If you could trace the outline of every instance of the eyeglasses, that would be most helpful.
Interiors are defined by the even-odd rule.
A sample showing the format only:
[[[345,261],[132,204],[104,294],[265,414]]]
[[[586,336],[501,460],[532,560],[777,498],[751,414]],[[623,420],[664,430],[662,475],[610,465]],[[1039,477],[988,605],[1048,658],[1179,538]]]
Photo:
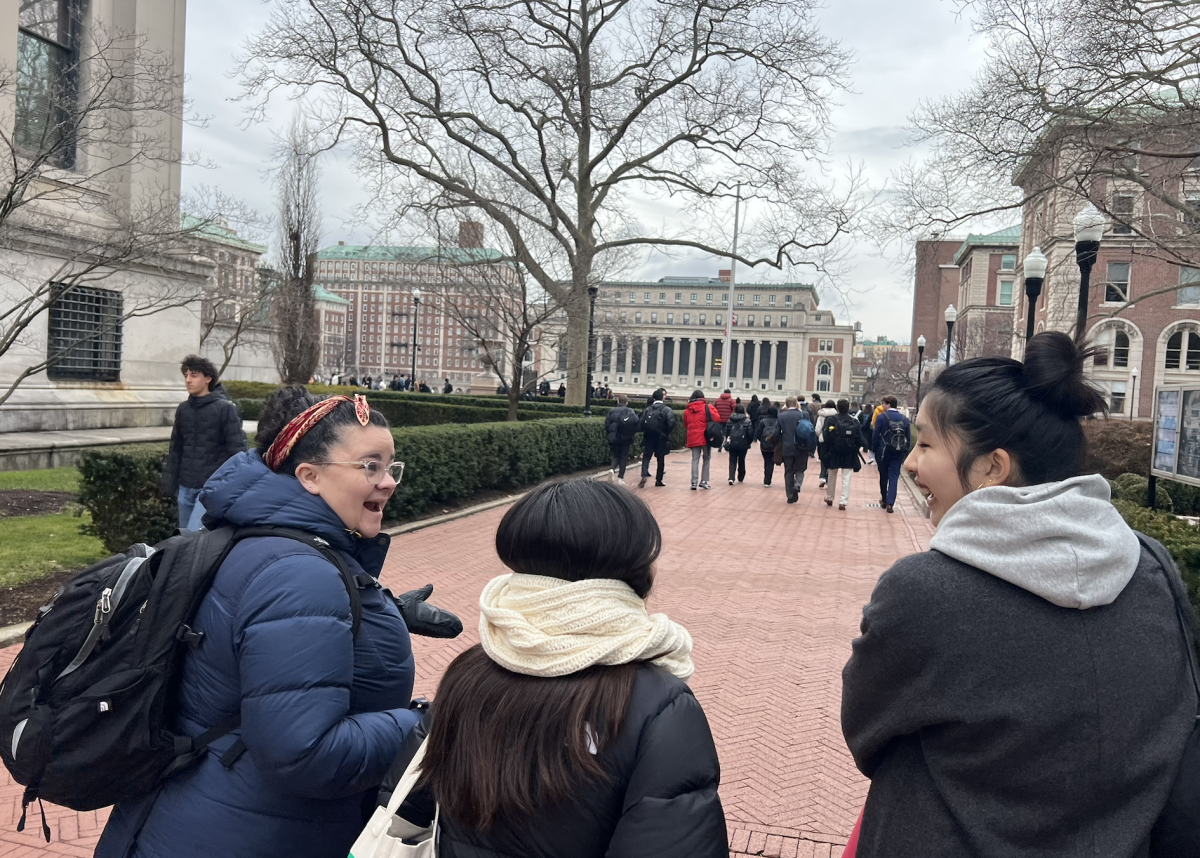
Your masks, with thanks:
[[[397,461],[387,465],[377,461],[369,460],[353,462],[313,462],[313,464],[324,465],[340,465],[358,468],[364,471],[368,482],[373,485],[379,485],[385,473],[390,474],[396,485],[401,482],[405,466],[404,462]]]

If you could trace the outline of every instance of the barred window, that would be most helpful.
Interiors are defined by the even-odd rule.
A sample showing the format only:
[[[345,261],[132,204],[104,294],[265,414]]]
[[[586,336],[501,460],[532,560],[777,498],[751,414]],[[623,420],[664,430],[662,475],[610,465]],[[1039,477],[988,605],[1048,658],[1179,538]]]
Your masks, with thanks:
[[[71,287],[49,307],[48,332],[48,359],[53,362],[48,371],[49,378],[111,382],[120,381],[123,316],[123,297],[119,292],[88,287]]]

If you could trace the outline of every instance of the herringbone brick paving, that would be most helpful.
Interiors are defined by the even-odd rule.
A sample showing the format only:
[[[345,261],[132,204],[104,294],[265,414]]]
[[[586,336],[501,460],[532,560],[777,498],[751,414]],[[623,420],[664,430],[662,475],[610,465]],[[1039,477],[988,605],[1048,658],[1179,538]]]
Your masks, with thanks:
[[[763,487],[756,459],[745,484],[726,486],[724,455],[713,456],[714,489],[689,492],[689,461],[677,453],[668,458],[667,487],[640,490],[659,519],[665,539],[650,609],[666,612],[689,629],[695,641],[696,674],[690,682],[710,721],[722,763],[721,794],[729,825],[732,858],[755,855],[789,858],[838,858],[866,794],[866,785],[844,746],[839,723],[840,675],[865,604],[879,574],[900,556],[926,549],[932,529],[902,493],[894,516],[868,504],[876,500],[877,472],[871,466],[854,476],[850,507],[845,513],[826,507],[811,465],[798,504],[786,505],[779,468],[774,487]],[[503,571],[491,544],[504,507],[395,538],[383,581],[394,590],[435,583],[435,602],[461,615],[466,631],[456,642],[413,639],[418,672],[415,693],[433,697],[439,677],[456,654],[477,640],[477,598],[484,582]],[[108,811],[80,813],[46,806],[54,842],[42,842],[39,817],[34,811],[24,834],[14,832],[20,809],[20,788],[0,769],[0,858],[90,856]],[[19,647],[0,650],[0,671],[7,670]]]

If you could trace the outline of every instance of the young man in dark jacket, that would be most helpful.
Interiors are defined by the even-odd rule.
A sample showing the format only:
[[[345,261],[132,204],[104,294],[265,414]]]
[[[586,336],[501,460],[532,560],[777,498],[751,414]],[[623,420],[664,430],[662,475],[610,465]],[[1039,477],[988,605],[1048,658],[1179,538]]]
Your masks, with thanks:
[[[673,410],[664,402],[665,390],[661,388],[654,391],[652,403],[641,413],[640,428],[644,435],[643,439],[644,449],[641,476],[638,487],[644,487],[650,475],[650,460],[657,457],[656,486],[664,486],[665,458],[670,446],[670,439],[676,423],[676,416]]]
[[[197,531],[202,529],[201,520],[205,510],[197,500],[198,493],[211,475],[232,456],[247,449],[247,441],[237,409],[219,382],[217,370],[210,360],[190,354],[180,363],[189,397],[177,407],[168,456],[164,464],[160,489],[165,496],[177,496],[179,529]]]
[[[727,426],[727,438],[725,445],[729,455],[729,474],[728,481],[730,485],[734,485],[735,475],[738,482],[743,482],[746,475],[746,467],[745,463],[746,455],[754,439],[754,426],[742,405],[737,404]]]
[[[610,410],[606,416],[605,427],[612,455],[612,462],[610,479],[616,479],[621,485],[625,485],[624,476],[628,461],[630,447],[639,429],[639,418],[635,411],[628,406],[628,397],[624,394],[618,394],[617,399],[618,406]]]
[[[786,494],[788,503],[797,503],[808,461],[813,452],[813,448],[804,444],[798,444],[795,436],[797,427],[802,419],[809,420],[808,410],[801,408],[795,397],[787,397],[786,408],[779,416],[778,421],[779,442],[782,446]]]
[[[885,396],[882,403],[888,408],[875,419],[872,443],[878,465],[882,505],[888,513],[893,513],[901,469],[911,447],[910,420],[898,411],[898,399],[894,396]]]
[[[764,486],[770,486],[775,466],[774,453],[778,428],[778,409],[768,403],[762,408],[760,420],[755,430],[755,438],[759,443],[764,462]]]

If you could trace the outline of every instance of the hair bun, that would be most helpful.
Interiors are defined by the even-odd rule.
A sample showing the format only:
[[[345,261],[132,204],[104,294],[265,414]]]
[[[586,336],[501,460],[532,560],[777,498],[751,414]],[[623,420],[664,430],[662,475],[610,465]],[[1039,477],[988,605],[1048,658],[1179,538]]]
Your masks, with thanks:
[[[1025,389],[1029,397],[1064,418],[1077,419],[1106,410],[1105,401],[1100,392],[1085,380],[1083,370],[1084,362],[1092,352],[1078,345],[1063,332],[1052,331],[1038,334],[1027,342],[1023,366],[1023,377]]]

